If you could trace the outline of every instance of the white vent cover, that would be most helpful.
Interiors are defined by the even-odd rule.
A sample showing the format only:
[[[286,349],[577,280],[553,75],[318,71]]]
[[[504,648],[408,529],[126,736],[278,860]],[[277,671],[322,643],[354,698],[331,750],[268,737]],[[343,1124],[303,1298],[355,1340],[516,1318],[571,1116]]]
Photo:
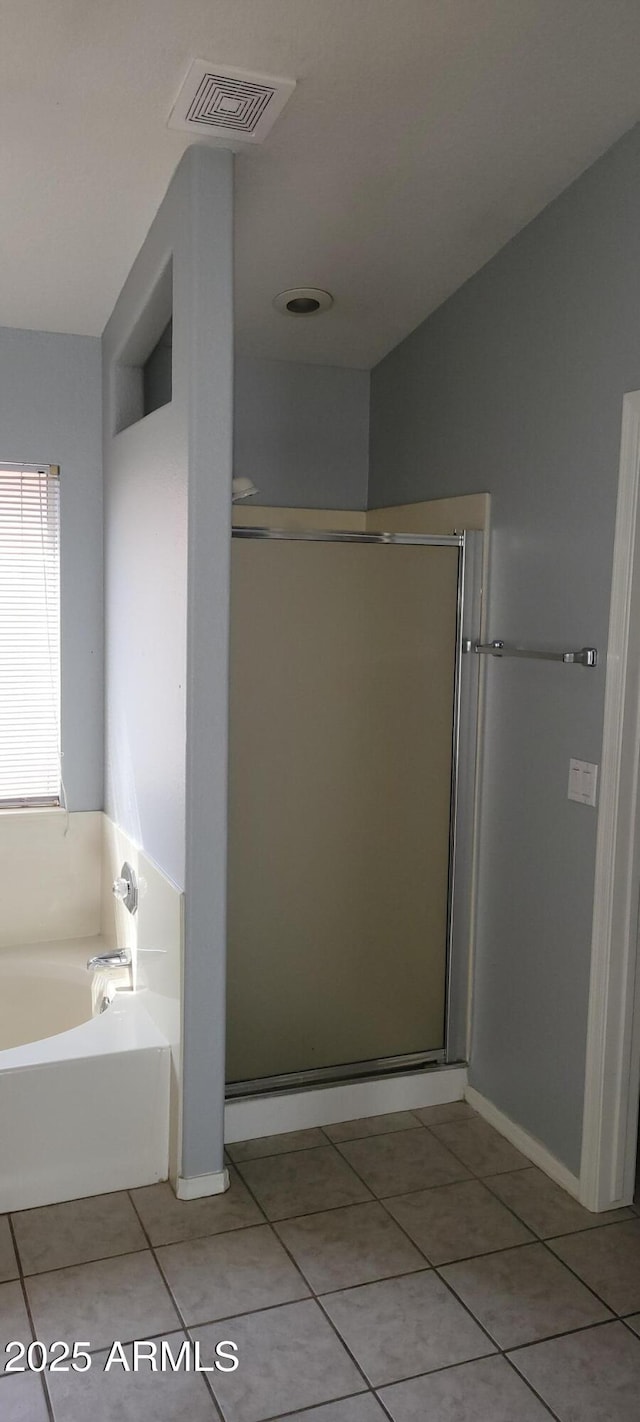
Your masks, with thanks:
[[[193,60],[168,121],[168,126],[231,142],[261,143],[295,89],[295,81],[243,71],[197,60]]]

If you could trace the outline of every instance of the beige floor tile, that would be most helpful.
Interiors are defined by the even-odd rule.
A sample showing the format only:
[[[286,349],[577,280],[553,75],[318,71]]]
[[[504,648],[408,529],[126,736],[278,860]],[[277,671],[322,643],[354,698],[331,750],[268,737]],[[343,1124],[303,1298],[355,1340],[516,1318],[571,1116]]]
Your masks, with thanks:
[[[377,1196],[389,1196],[451,1182],[469,1177],[469,1171],[431,1133],[420,1127],[415,1129],[344,1143],[339,1148],[341,1152]]]
[[[105,1373],[108,1351],[100,1352],[93,1356],[91,1370],[85,1373],[49,1374],[48,1378],[55,1422],[146,1422],[151,1419],[155,1422],[218,1422],[218,1413],[202,1375],[180,1371],[175,1373],[170,1370],[152,1372],[149,1366],[142,1363],[137,1372],[132,1369],[132,1350],[125,1350],[131,1371],[127,1372],[117,1362]],[[164,1337],[177,1358],[185,1333],[173,1333]],[[153,1338],[159,1348],[162,1340]]]
[[[267,1136],[242,1142],[230,1143],[226,1148],[229,1157],[233,1162],[292,1152],[326,1145],[326,1140],[322,1131],[318,1128]]]
[[[5,1376],[0,1383],[0,1417],[3,1422],[48,1422],[49,1417],[42,1384],[39,1377],[27,1373],[23,1375]]]
[[[530,1165],[529,1160],[518,1151],[485,1121],[477,1116],[469,1120],[450,1121],[440,1124],[434,1124],[431,1128],[435,1134],[474,1174],[482,1176],[493,1175],[503,1171],[513,1171]]]
[[[28,1345],[32,1340],[32,1333],[24,1302],[21,1284],[16,1281],[0,1284],[0,1374],[4,1373],[7,1360],[5,1351],[7,1343],[16,1340]]]
[[[476,1114],[468,1103],[463,1101],[451,1102],[422,1108],[416,1108],[413,1113],[424,1125],[429,1126],[455,1120],[476,1118]]]
[[[324,1292],[425,1268],[425,1260],[378,1203],[365,1203],[315,1214],[279,1223],[274,1227],[315,1291]]]
[[[324,1296],[323,1305],[369,1380],[376,1387],[403,1379],[420,1372],[447,1366],[489,1354],[494,1350],[491,1342],[433,1272],[427,1271]]]
[[[359,1202],[371,1198],[370,1193],[332,1146],[245,1162],[240,1167],[243,1176],[269,1219],[279,1219]]]
[[[541,1244],[534,1244],[442,1267],[441,1273],[501,1348],[512,1348],[566,1331],[602,1321],[611,1316],[606,1308]]]
[[[626,1317],[625,1321],[628,1326],[633,1329],[634,1332],[640,1336],[640,1313],[630,1317]]]
[[[165,1331],[174,1331],[180,1322],[151,1252],[147,1251],[28,1277],[26,1286],[37,1337],[48,1344],[57,1339],[86,1341],[93,1350],[108,1347],[115,1338],[124,1342],[137,1338],[149,1338]]]
[[[579,1332],[519,1350],[510,1355],[514,1364],[563,1422],[637,1422],[640,1414],[640,1342],[619,1322]]]
[[[226,1320],[224,1326],[224,1337],[237,1343],[239,1367],[234,1373],[211,1375],[212,1388],[220,1403],[226,1422],[256,1422],[354,1394],[365,1389],[366,1384],[316,1303],[310,1300]],[[203,1362],[213,1362],[214,1348],[221,1336],[221,1324],[192,1330],[193,1337],[201,1342]]]
[[[622,1314],[640,1309],[640,1219],[624,1223],[616,1224],[548,1241],[550,1248],[616,1312]]]
[[[126,1193],[120,1192],[20,1212],[12,1215],[15,1234],[24,1273],[30,1274],[146,1249],[146,1240],[136,1214]]]
[[[396,1384],[380,1390],[380,1396],[395,1422],[550,1422],[550,1414],[502,1357],[490,1357]]]
[[[371,1116],[333,1124],[324,1127],[325,1133],[332,1141],[337,1142],[388,1133],[415,1127],[417,1123],[415,1114],[409,1111],[400,1112]]]
[[[607,1223],[634,1217],[628,1208],[599,1214],[590,1213],[558,1185],[536,1167],[531,1167],[486,1178],[484,1183],[521,1218],[527,1226],[542,1238],[595,1227]]]
[[[290,1414],[285,1418],[275,1419],[275,1422],[387,1422],[386,1415],[371,1392],[324,1405],[307,1411]]]
[[[0,1216],[0,1283],[16,1279],[18,1275],[18,1268],[9,1225],[8,1216]]]
[[[437,1265],[519,1245],[530,1241],[535,1237],[479,1182],[474,1179],[388,1199],[387,1208],[433,1264]]]
[[[168,1182],[136,1189],[131,1192],[131,1197],[153,1246],[184,1241],[263,1223],[263,1216],[235,1170],[230,1169],[230,1189],[223,1194],[186,1202],[178,1200]]]
[[[265,1225],[199,1240],[162,1247],[158,1251],[158,1259],[185,1323],[189,1325],[202,1323],[307,1297],[310,1290],[269,1227]]]

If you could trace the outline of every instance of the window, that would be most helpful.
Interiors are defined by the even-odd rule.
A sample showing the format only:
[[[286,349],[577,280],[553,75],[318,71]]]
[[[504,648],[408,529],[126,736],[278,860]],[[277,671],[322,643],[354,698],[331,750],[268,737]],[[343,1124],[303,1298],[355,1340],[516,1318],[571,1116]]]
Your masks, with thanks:
[[[61,777],[60,740],[59,471],[55,466],[0,465],[0,809],[60,804]]]

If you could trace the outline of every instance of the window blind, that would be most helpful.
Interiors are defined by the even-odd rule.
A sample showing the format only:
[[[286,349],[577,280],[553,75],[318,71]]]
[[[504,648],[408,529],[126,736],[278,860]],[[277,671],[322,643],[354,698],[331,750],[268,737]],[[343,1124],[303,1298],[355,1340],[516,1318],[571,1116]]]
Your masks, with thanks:
[[[60,729],[59,470],[55,467],[17,466],[0,463],[0,808],[60,804]]]

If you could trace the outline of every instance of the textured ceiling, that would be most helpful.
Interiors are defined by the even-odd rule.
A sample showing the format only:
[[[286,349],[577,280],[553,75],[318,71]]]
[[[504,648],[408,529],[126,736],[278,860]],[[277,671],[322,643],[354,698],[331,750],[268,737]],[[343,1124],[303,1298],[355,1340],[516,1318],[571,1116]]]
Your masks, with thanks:
[[[166,129],[166,119],[192,56],[297,79],[299,87],[264,145],[240,151],[237,163],[237,323],[239,348],[253,354],[370,367],[640,117],[640,0],[3,0],[0,58],[0,198],[0,325],[99,334],[190,136]],[[270,305],[277,291],[296,285],[326,286],[336,297],[332,312],[307,321],[279,316]]]

